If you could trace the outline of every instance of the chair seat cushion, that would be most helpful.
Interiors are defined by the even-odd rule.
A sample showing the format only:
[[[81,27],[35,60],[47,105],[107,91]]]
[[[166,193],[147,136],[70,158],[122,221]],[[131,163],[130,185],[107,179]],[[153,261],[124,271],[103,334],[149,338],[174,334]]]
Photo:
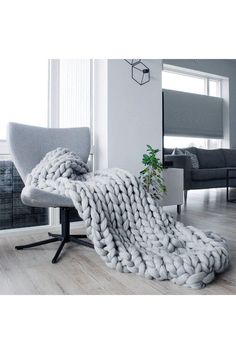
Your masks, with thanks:
[[[226,179],[227,168],[211,168],[209,169],[192,169],[192,180],[198,181],[209,180],[213,180]]]
[[[21,196],[22,202],[26,205],[34,207],[46,207],[44,208],[51,207],[74,207],[73,203],[71,199],[65,196],[52,193],[44,191],[40,189],[30,186],[26,186],[22,191]]]

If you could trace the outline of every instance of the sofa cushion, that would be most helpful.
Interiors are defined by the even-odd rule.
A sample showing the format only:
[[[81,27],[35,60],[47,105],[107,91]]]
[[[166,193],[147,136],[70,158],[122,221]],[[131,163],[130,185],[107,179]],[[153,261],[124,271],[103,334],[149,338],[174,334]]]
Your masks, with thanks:
[[[199,168],[199,163],[198,158],[196,154],[191,152],[189,152],[193,150],[188,150],[193,148],[183,149],[175,148],[172,153],[172,155],[184,155],[189,156],[191,160],[192,168]]]
[[[182,149],[186,151],[187,151],[193,154],[197,155],[197,148],[195,147],[190,147]]]
[[[212,168],[210,169],[193,169],[191,172],[192,176],[192,180],[196,181],[211,180],[226,179],[226,173],[227,169],[225,168]]]
[[[226,166],[229,167],[236,167],[236,149],[222,149],[224,154]]]
[[[225,161],[224,154],[222,149],[216,149],[212,150],[204,149],[197,149],[197,154],[199,162],[200,168],[202,169],[221,168],[225,167],[226,166]]]
[[[172,153],[172,155],[184,155],[184,153],[183,149],[175,148]]]
[[[187,150],[185,151],[185,155],[189,156],[191,159],[192,166],[195,170],[197,168],[198,170],[199,166],[199,163],[197,155],[196,155],[192,153]]]
[[[164,155],[171,155],[174,149],[170,148],[164,148]]]

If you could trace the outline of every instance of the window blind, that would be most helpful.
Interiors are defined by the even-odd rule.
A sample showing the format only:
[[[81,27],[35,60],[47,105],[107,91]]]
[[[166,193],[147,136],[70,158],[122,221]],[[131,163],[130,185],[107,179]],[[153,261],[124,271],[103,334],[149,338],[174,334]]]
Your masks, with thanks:
[[[222,98],[196,94],[170,90],[163,90],[164,94],[164,135],[183,136],[209,138],[223,138]]]

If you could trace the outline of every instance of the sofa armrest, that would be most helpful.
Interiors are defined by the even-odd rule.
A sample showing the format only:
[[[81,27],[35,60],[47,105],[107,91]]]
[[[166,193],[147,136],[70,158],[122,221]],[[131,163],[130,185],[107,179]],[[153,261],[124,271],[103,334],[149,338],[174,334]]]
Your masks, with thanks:
[[[192,164],[190,156],[182,155],[165,155],[165,161],[171,161],[173,164],[172,168],[182,168],[184,171],[184,189],[187,190],[191,188],[191,176]]]

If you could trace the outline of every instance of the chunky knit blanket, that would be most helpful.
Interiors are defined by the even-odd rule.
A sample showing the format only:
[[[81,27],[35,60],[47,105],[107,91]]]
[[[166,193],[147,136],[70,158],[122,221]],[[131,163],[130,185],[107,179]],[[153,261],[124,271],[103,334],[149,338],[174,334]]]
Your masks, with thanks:
[[[88,237],[93,243],[96,252],[108,266],[121,272],[135,273],[149,279],[170,280],[174,283],[196,289],[202,288],[213,280],[216,274],[224,271],[229,263],[229,255],[226,243],[223,238],[212,232],[204,232],[192,226],[186,227],[164,211],[149,194],[147,194],[139,180],[129,172],[119,169],[110,169],[89,173],[87,165],[75,154],[66,149],[60,148],[48,153],[42,161],[32,170],[27,179],[27,185],[31,185],[49,192],[65,195],[71,198],[80,216],[85,223]]]

